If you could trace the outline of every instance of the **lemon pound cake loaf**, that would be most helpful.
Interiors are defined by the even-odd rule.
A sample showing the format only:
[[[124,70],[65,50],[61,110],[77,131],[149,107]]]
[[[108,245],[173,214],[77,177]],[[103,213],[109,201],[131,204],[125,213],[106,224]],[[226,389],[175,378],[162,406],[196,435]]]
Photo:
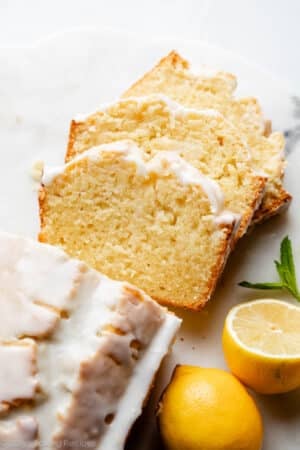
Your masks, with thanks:
[[[79,258],[112,278],[129,281],[137,285],[162,304],[197,309],[203,307],[211,295],[222,270],[228,253],[236,219],[234,215],[224,209],[222,193],[217,183],[205,176],[175,153],[171,152],[159,152],[146,162],[143,152],[131,141],[121,141],[90,149],[61,168],[45,171],[40,197],[41,225],[40,240],[61,246],[71,255]]]
[[[71,160],[75,156],[94,146],[122,139],[132,139],[150,155],[163,150],[177,151],[181,156],[204,174],[218,182],[225,196],[225,207],[241,216],[240,224],[236,234],[234,242],[245,233],[256,209],[260,203],[265,183],[265,178],[255,174],[250,163],[248,150],[238,130],[233,126],[219,113],[213,110],[204,110],[200,111],[186,108],[161,95],[155,95],[146,97],[123,99],[115,103],[101,108],[96,112],[85,118],[79,118],[72,122],[67,156],[67,160]]]
[[[197,75],[189,71],[189,63],[177,53],[173,51],[159,62],[150,72],[146,74],[125,93],[123,97],[142,96],[157,93],[161,93],[186,106],[200,109],[205,108],[213,108],[220,112],[241,130],[242,134],[250,149],[253,167],[258,173],[264,173],[267,178],[266,189],[261,206],[257,210],[252,221],[258,223],[273,215],[278,213],[288,205],[292,196],[283,188],[283,179],[286,162],[284,158],[284,139],[282,134],[277,132],[269,134],[269,129],[270,122],[265,121],[259,104],[256,98],[250,97],[237,99],[233,97],[237,82],[234,76],[225,72],[204,70]]]
[[[2,450],[20,449],[31,450],[64,448],[70,450],[85,448],[100,450],[123,450],[127,436],[135,420],[140,413],[162,359],[166,355],[180,324],[180,320],[159,305],[141,291],[129,284],[113,281],[91,269],[81,262],[71,259],[59,249],[0,232],[0,286],[1,290],[0,343],[0,444]]]

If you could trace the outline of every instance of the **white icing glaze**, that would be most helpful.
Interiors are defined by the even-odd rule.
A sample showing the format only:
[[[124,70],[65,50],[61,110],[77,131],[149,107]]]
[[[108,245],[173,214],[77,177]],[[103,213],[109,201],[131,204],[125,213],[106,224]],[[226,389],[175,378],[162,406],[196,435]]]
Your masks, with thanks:
[[[78,423],[78,428],[74,429],[74,416],[72,420],[74,430],[70,435],[64,424],[70,420],[70,414],[74,406],[74,390],[79,394],[95,387],[106,392],[100,399],[93,399],[101,409],[84,413],[85,420],[90,413],[90,424],[99,421],[99,428],[103,434],[102,439],[108,444],[118,438],[119,445],[108,447],[112,450],[122,450],[130,427],[134,422],[139,414],[151,381],[169,347],[180,324],[179,320],[144,295],[140,302],[137,295],[134,300],[138,308],[129,309],[124,290],[128,284],[115,282],[91,270],[84,275],[83,281],[74,300],[76,307],[68,321],[62,323],[56,334],[56,340],[40,347],[39,362],[40,383],[49,394],[49,401],[39,406],[34,412],[39,420],[41,438],[46,445],[51,445],[49,433],[51,428],[58,437],[63,431],[67,440],[78,440],[78,433],[83,425]],[[132,372],[128,379],[123,373],[122,380],[118,381],[120,371],[109,370],[104,379],[99,380],[92,376],[88,385],[80,383],[80,364],[84,361],[89,362],[95,358],[95,364],[90,367],[89,373],[99,374],[104,367],[108,368],[106,359],[102,361],[96,357],[98,351],[104,355],[108,353],[121,362],[126,374],[132,362],[128,360],[131,340],[135,338],[140,339],[144,346],[143,357],[130,368]],[[119,419],[104,427],[101,420],[114,411],[116,419],[120,415]],[[105,328],[110,324],[121,331],[123,335],[115,335]],[[162,320],[158,328],[150,331],[157,313]],[[148,307],[156,309],[156,313],[147,313]],[[140,386],[134,395],[132,385]],[[102,449],[102,440],[97,448]],[[114,386],[115,390],[110,391],[110,386]]]
[[[45,166],[43,172],[42,178],[41,179],[41,183],[45,185],[46,185],[50,184],[53,180],[54,179],[62,173],[61,168],[65,166],[61,166],[51,167]]]
[[[110,426],[105,421],[106,417],[117,413],[120,400],[125,393],[131,377],[134,373],[137,362],[137,357],[143,354],[143,350],[147,347],[165,320],[165,316],[158,307],[144,296],[140,302],[137,296],[128,289],[127,293],[123,286],[117,301],[110,312],[111,318],[104,326],[111,325],[118,330],[119,335],[104,327],[100,327],[97,352],[80,367],[80,374],[77,378],[74,393],[69,404],[61,414],[60,426],[56,436],[56,440],[75,441],[86,434],[86,438],[89,443],[89,448],[96,448],[98,444],[93,445],[88,441],[93,441],[97,436],[92,432],[95,427],[98,431],[99,437],[105,434]],[[100,281],[99,287],[95,292],[98,301],[102,301],[102,285]],[[131,342],[139,342],[140,350],[131,347]],[[86,418],[79,423],[78,417]],[[104,292],[108,289],[106,285]]]
[[[29,399],[33,399],[37,385],[36,372],[36,351],[37,351],[35,342],[31,340],[25,340],[21,341],[15,341],[8,343],[0,343],[0,403],[4,402],[9,404],[17,400]]]
[[[148,172],[153,172],[162,173],[170,169],[178,178],[182,184],[193,184],[200,185],[210,201],[212,212],[213,214],[217,215],[221,213],[224,207],[224,197],[221,188],[215,181],[201,173],[200,171],[180,157],[177,153],[169,151],[161,151],[152,158],[146,165]]]
[[[195,77],[208,78],[214,78],[221,75],[222,73],[218,68],[210,67],[211,66],[202,65],[197,67],[193,65],[190,71]]]
[[[222,117],[222,115],[219,111],[212,109],[202,109],[190,108],[186,107],[179,103],[171,99],[167,96],[163,94],[150,94],[152,95],[137,97],[128,97],[124,99],[120,99],[114,102],[102,104],[93,112],[86,114],[78,114],[74,119],[75,122],[79,123],[83,122],[89,118],[89,117],[98,112],[107,112],[110,108],[130,102],[135,102],[140,108],[144,105],[148,105],[150,103],[154,104],[160,102],[164,103],[170,114],[174,117],[178,117],[190,114],[195,114],[201,116],[205,115],[211,117]]]
[[[237,88],[237,78],[233,74],[223,71],[216,67],[208,66],[203,64],[199,65],[191,64],[190,69],[186,69],[189,75],[195,79],[207,79],[214,78],[225,79],[232,92]]]
[[[79,161],[87,158],[91,160],[96,160],[100,158],[100,152],[115,152],[124,153],[126,159],[130,161],[134,161],[137,165],[139,173],[142,175],[146,175],[146,171],[142,168],[145,164],[141,151],[138,147],[133,141],[127,140],[121,140],[123,141],[118,141],[93,147],[78,155],[69,162],[64,165],[59,166],[55,167],[45,167],[44,172],[42,179],[42,184],[46,186],[52,183],[54,179],[58,176],[63,174],[68,167],[72,167],[75,163]]]
[[[67,439],[80,438],[84,444],[86,427],[93,423],[98,425],[97,432],[102,432],[94,448],[102,449],[102,441],[111,450],[122,450],[129,430],[139,414],[152,380],[178,329],[180,321],[140,291],[126,283],[113,281],[93,270],[86,270],[80,273],[71,303],[69,320],[61,319],[51,339],[38,341],[37,374],[34,367],[30,365],[29,354],[17,354],[2,359],[0,346],[0,373],[3,362],[15,363],[16,370],[9,379],[0,381],[0,390],[12,399],[22,396],[32,397],[38,382],[41,391],[45,393],[45,400],[34,404],[32,408],[32,414],[37,420],[40,443],[46,448],[52,448],[53,435],[61,436]],[[44,259],[55,257],[59,265],[65,257],[66,279],[74,281],[74,277],[70,276],[69,267],[81,268],[81,264],[68,258],[59,250],[53,249],[55,255],[51,254],[51,247],[4,233],[0,233],[2,241],[0,274],[5,267],[4,252],[7,252],[6,271],[28,271],[34,284],[36,270],[38,275],[43,274],[33,260],[42,261],[42,266],[47,268]],[[14,441],[23,440],[28,449],[33,450],[36,446],[37,424],[33,418],[21,418],[23,409],[15,407],[0,422],[0,443],[6,445],[5,450]],[[67,295],[70,287],[51,268],[50,263],[47,283],[51,283],[51,279],[57,283],[62,282],[63,292]],[[120,362],[123,375],[104,364],[105,355]],[[54,306],[57,293],[56,290],[45,290],[48,301]],[[83,395],[83,400],[90,398],[96,409],[85,410],[85,402],[77,403]],[[103,423],[106,415],[111,414],[112,406],[116,417],[110,425]],[[19,264],[21,253],[31,264]],[[140,351],[130,344],[139,340],[142,346]],[[96,390],[102,386],[104,390],[101,398],[97,397]],[[86,380],[81,371],[83,367],[90,377]],[[96,375],[103,370],[105,373],[100,380]],[[32,340],[18,341],[29,344]],[[68,426],[72,421],[72,433]],[[36,287],[29,292],[34,295]],[[133,386],[137,386],[137,391],[133,391]],[[26,409],[26,414],[31,414],[30,410]],[[63,444],[68,449],[68,442]],[[140,359],[134,359],[140,354]],[[84,416],[79,415],[84,410]]]
[[[223,225],[230,225],[234,222],[234,228],[232,234],[232,239],[237,231],[238,231],[240,224],[242,216],[240,214],[236,213],[232,213],[231,211],[223,210],[220,214],[215,220],[216,224]]]
[[[160,93],[161,94],[153,94],[148,96],[140,97],[128,97],[123,101],[136,101],[140,105],[146,104],[149,102],[161,102],[165,104],[169,111],[175,117],[187,115],[193,113],[200,116],[204,115],[210,117],[222,117],[222,115],[219,111],[210,108],[200,109],[195,108],[187,107],[171,99],[164,94]]]
[[[55,312],[33,303],[26,297],[23,292],[16,290],[14,285],[15,279],[15,274],[0,272],[0,284],[1,288],[0,297],[0,322],[1,338],[10,339],[25,336],[42,336],[54,330],[58,320],[58,316]]]
[[[145,394],[149,389],[153,381],[157,369],[158,369],[163,358],[167,353],[174,336],[178,330],[179,326],[178,320],[174,320],[174,316],[168,314],[163,325],[158,331],[147,350],[136,366],[135,371],[135,376],[131,378],[126,391],[119,404],[117,412],[114,419],[114,426],[109,428],[101,443],[101,450],[123,450],[126,438],[126,434],[142,411],[143,401],[140,400],[145,398]],[[117,434],[115,430],[118,430]]]
[[[55,328],[59,315],[57,311],[68,310],[72,309],[72,298],[85,266],[80,262],[69,259],[60,249],[22,238],[13,236],[7,233],[0,232],[0,284],[1,288],[0,295],[0,338],[5,339],[27,336],[39,336],[47,334]]]
[[[20,282],[20,290],[34,302],[38,301],[60,310],[67,310],[71,308],[71,302],[73,294],[85,268],[84,264],[70,258],[61,250],[52,246],[43,244],[43,252],[39,243],[27,242],[24,253],[19,260],[16,266],[16,270],[19,276]],[[34,276],[35,282],[32,282]]]
[[[36,450],[38,447],[37,443],[38,425],[34,418],[25,416],[18,419],[14,421],[4,422],[6,423],[0,423],[0,446],[2,450]]]
[[[145,177],[150,173],[167,174],[171,172],[175,175],[182,184],[195,184],[200,185],[210,201],[212,213],[217,216],[223,215],[224,203],[224,197],[221,189],[217,182],[201,173],[201,172],[178,155],[178,149],[176,152],[168,151],[160,151],[151,160],[145,160],[143,151],[132,141],[128,140],[124,140],[91,148],[76,156],[73,160],[62,166],[48,170],[46,168],[43,178],[43,183],[45,186],[50,185],[54,178],[64,173],[67,168],[76,165],[77,162],[84,159],[96,160],[100,158],[103,152],[118,152],[123,154],[124,160],[133,162],[136,166],[138,174]],[[230,221],[230,212],[226,210],[226,217],[224,214],[224,221],[219,221],[219,223],[232,223],[235,219],[233,214]]]

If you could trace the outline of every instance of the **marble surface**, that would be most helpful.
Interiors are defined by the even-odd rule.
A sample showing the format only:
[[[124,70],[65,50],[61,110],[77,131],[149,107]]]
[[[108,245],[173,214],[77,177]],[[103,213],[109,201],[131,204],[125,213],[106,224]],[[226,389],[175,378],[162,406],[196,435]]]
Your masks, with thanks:
[[[172,0],[84,0],[53,0],[49,1],[31,0],[0,0],[0,45],[32,45],[36,40],[55,32],[77,27],[96,27],[100,29],[115,29],[127,32],[136,32],[151,39],[155,36],[164,37],[178,37],[182,40],[187,39],[203,40],[231,50],[265,68],[284,80],[296,91],[300,92],[300,65],[299,56],[300,28],[298,24],[300,15],[300,2],[296,0],[285,2],[278,0]]]
[[[203,63],[235,72],[240,78],[238,95],[255,94],[260,98],[267,116],[273,120],[274,128],[286,133],[289,164],[285,183],[295,197],[289,212],[255,229],[252,234],[242,240],[228,262],[224,276],[214,297],[206,310],[200,313],[177,312],[185,320],[172,354],[163,366],[149,404],[133,433],[128,448],[132,450],[151,450],[160,448],[154,417],[154,409],[161,391],[165,385],[175,364],[182,363],[225,368],[221,346],[221,333],[225,316],[232,305],[249,299],[260,298],[259,292],[253,292],[237,287],[239,280],[273,279],[276,275],[272,261],[278,256],[279,243],[284,235],[289,234],[293,241],[297,266],[300,267],[300,202],[299,189],[300,155],[299,139],[300,129],[300,100],[290,92],[269,74],[258,69],[231,53],[203,43],[176,40],[146,39],[133,35],[94,31],[68,32],[46,40],[33,48],[0,49],[0,130],[1,142],[0,185],[0,225],[2,229],[35,237],[38,229],[38,215],[36,197],[36,188],[30,177],[30,169],[34,160],[41,159],[50,164],[62,163],[65,150],[70,119],[76,114],[90,111],[102,102],[113,100],[132,82],[164,54],[174,48],[193,61],[195,69]],[[289,394],[269,397],[256,396],[265,421],[265,440],[263,450],[298,450],[300,445],[300,391]],[[280,295],[290,301],[294,301],[287,296]]]

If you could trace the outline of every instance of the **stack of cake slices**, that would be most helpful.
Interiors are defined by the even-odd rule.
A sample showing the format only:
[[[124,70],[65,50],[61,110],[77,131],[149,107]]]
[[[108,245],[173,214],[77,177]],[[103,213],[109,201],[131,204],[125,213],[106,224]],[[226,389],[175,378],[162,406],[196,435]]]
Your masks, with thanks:
[[[144,290],[161,304],[200,310],[211,297],[230,252],[251,225],[262,221],[284,209],[292,199],[283,186],[285,164],[283,135],[271,132],[271,121],[265,121],[257,98],[235,98],[236,78],[226,72],[206,71],[196,75],[189,70],[189,64],[173,51],[137,82],[115,103],[100,106],[94,113],[72,120],[65,166],[45,169],[40,194],[41,241],[62,247],[71,256],[79,259],[114,279],[130,282]]]

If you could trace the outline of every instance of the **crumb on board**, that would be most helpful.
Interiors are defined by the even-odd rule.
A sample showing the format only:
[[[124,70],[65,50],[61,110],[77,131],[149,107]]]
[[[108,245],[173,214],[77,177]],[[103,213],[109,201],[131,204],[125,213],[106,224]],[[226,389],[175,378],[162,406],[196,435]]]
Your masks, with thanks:
[[[36,160],[33,164],[31,168],[30,174],[33,181],[40,183],[42,178],[44,167],[44,162],[41,160]]]

